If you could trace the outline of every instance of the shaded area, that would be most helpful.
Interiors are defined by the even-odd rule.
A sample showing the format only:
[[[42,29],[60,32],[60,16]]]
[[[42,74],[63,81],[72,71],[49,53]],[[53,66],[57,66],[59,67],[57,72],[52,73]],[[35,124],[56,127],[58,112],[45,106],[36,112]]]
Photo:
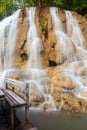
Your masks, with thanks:
[[[10,113],[9,108],[7,104],[3,104],[3,105],[2,109],[0,106],[0,130],[10,130],[10,124],[11,126],[10,121]],[[30,123],[27,125],[26,126],[24,121],[22,124],[21,120],[17,117],[16,111],[15,113],[14,120],[15,126],[15,130],[32,130],[30,129],[35,130],[37,130],[37,128],[33,125]],[[19,111],[21,111],[20,108]],[[22,117],[23,119],[25,118],[23,117]],[[23,114],[22,113],[22,115],[23,115]]]
[[[0,109],[0,130],[10,130],[8,123],[4,115],[5,115],[4,111],[1,110],[1,106]]]
[[[49,60],[49,67],[56,67],[57,66],[56,62]]]

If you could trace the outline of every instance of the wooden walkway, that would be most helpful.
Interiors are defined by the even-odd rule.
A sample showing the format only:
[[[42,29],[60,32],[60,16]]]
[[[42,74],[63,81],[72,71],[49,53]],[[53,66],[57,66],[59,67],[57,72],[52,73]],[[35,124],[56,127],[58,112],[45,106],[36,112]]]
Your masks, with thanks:
[[[6,102],[6,95],[9,94],[9,90],[5,91],[7,92],[5,94],[0,88],[0,130],[9,130],[13,130],[13,129],[11,129],[11,122],[10,121],[11,117],[11,113],[9,107],[9,106]],[[28,122],[26,126],[22,126],[21,122],[19,120],[16,115],[15,113],[14,115],[14,130],[37,130],[38,129],[29,123]],[[13,103],[15,100],[15,98],[18,98],[18,101],[21,101],[24,106],[25,104],[25,102],[21,99],[19,98],[21,97],[19,97],[13,93],[12,92],[11,90],[12,95],[11,93],[12,96],[13,97],[9,99],[14,101],[10,102]],[[18,107],[19,107],[20,103],[18,105],[18,102],[16,102]],[[13,105],[12,107],[14,108]]]
[[[9,119],[7,118],[9,118],[8,114],[9,116],[9,111],[4,110],[2,111],[0,107],[0,130],[11,130],[10,127],[9,120],[8,122]],[[29,124],[26,126],[22,126],[21,122],[20,122],[16,116],[15,117],[15,127],[16,125],[15,130],[39,130],[31,124]],[[6,115],[6,113],[7,113],[7,114]],[[8,117],[7,117],[7,116],[8,116]]]
[[[5,96],[2,90],[0,88],[0,101],[4,100],[5,98]]]

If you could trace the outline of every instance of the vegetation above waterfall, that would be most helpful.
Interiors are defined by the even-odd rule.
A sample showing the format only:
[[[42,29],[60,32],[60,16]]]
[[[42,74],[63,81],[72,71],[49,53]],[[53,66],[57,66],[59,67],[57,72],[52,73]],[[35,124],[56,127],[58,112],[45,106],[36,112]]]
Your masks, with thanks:
[[[35,6],[38,7],[49,7],[56,6],[61,8],[70,10],[77,11],[77,12],[87,16],[87,0],[78,0],[80,1],[76,0],[0,0],[0,19],[4,19],[3,18],[10,15],[14,12],[20,8],[25,7]]]

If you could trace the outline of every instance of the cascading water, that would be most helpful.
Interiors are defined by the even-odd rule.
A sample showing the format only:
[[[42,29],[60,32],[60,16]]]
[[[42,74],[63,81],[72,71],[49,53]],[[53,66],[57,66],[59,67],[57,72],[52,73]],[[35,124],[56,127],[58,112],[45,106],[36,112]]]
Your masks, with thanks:
[[[73,19],[72,13],[69,11],[65,11],[66,15],[67,23],[68,33],[67,34],[77,46],[83,46],[83,42],[84,42],[83,36],[80,29],[79,28],[76,22],[75,17]]]
[[[26,73],[27,70],[28,72],[27,71],[29,78],[27,82],[31,83],[31,91],[35,88],[37,92],[41,93],[43,96],[45,101],[43,105],[42,103],[42,106],[47,103],[48,105],[50,101],[51,107],[54,107],[52,100],[52,97],[48,91],[48,87],[46,81],[44,80],[49,80],[48,77],[45,76],[44,72],[41,67],[40,53],[42,44],[41,41],[40,37],[38,35],[37,28],[35,24],[35,12],[36,8],[35,7],[31,7],[28,12],[29,27],[27,39],[28,55],[29,58],[28,63],[26,69],[24,73]],[[50,89],[52,88],[52,84],[50,84]],[[33,91],[35,91],[34,89]]]
[[[1,65],[0,70],[1,68],[5,69],[9,69],[13,68],[13,66],[15,54],[16,43],[17,33],[18,29],[17,31],[17,24],[20,10],[19,10],[11,16],[7,18],[2,21],[1,20],[0,27],[0,58],[1,62],[0,60]]]
[[[0,76],[1,78],[0,83],[0,87],[4,86],[4,80],[6,76],[6,80],[7,82],[20,87],[24,85],[24,82],[29,82],[30,86],[30,103],[35,101],[36,102],[40,102],[40,108],[51,108],[55,110],[55,103],[53,95],[56,92],[54,91],[58,92],[58,90],[56,90],[56,86],[53,81],[50,80],[44,72],[44,71],[41,65],[42,65],[41,53],[43,44],[42,43],[42,39],[40,38],[35,20],[36,14],[36,8],[34,7],[30,7],[32,8],[26,9],[27,13],[26,12],[28,20],[27,24],[29,24],[29,28],[27,33],[26,46],[27,44],[28,61],[26,67],[24,70],[18,72],[18,71],[14,69],[15,51],[18,31],[17,26],[20,10],[18,11],[8,18],[7,18],[0,23]],[[59,63],[57,67],[54,67],[58,69],[67,77],[63,77],[67,85],[68,80],[69,80],[73,83],[71,85],[75,86],[75,90],[72,90],[75,95],[82,98],[87,99],[87,98],[82,96],[82,92],[87,91],[87,87],[86,89],[87,84],[86,80],[87,72],[86,73],[87,67],[87,60],[86,55],[87,57],[87,51],[83,48],[84,40],[83,36],[77,22],[70,11],[65,11],[66,21],[66,32],[65,30],[61,19],[59,13],[60,13],[58,9],[54,7],[50,8],[54,30],[57,42],[56,46],[51,49],[55,50],[56,47],[57,56],[57,63]],[[12,78],[15,73],[21,73],[23,80],[25,81],[18,81],[17,81],[13,79]],[[57,75],[56,77],[51,77],[55,79],[51,80],[56,80]],[[20,50],[20,51],[24,51],[25,54],[25,47],[24,50]],[[65,89],[62,91],[67,91],[69,90]],[[54,69],[53,65],[51,69],[49,70]],[[84,70],[86,72],[83,74]],[[63,102],[60,103],[63,105]],[[61,105],[58,107],[61,108]],[[58,85],[57,83],[57,87],[59,87]],[[56,71],[55,74],[56,76]]]
[[[50,10],[53,22],[55,34],[56,34],[57,42],[57,46],[56,44],[57,48],[56,46],[58,54],[57,60],[58,58],[58,62],[62,63],[63,62],[67,59],[71,58],[74,54],[75,52],[75,46],[73,42],[71,40],[64,32],[63,28],[62,23],[58,15],[58,11],[57,8],[53,8],[55,7],[51,8],[50,9]],[[67,49],[67,43],[68,45],[68,52]]]
[[[87,91],[87,87],[86,89],[87,84],[85,87],[84,85],[81,81],[82,77],[81,78],[81,74],[79,74],[80,69],[84,67],[87,67],[87,62],[86,58],[87,52],[83,47],[84,38],[83,37],[79,27],[78,28],[78,24],[77,24],[75,19],[72,15],[70,11],[65,11],[67,23],[67,27],[68,33],[65,33],[62,28],[62,23],[59,16],[58,15],[58,9],[56,8],[50,8],[50,12],[51,12],[52,19],[54,26],[55,33],[57,38],[57,46],[60,51],[58,55],[60,56],[61,54],[62,59],[60,57],[60,60],[64,59],[64,57],[66,62],[65,64],[61,69],[63,72],[64,73],[70,77],[70,78],[75,85],[76,87],[77,85],[77,89],[75,93],[76,96],[86,99],[86,97],[81,96],[81,93],[85,91]],[[59,48],[60,46],[60,50]]]
[[[17,30],[17,24],[20,10],[19,10],[11,16],[7,18],[0,22],[0,76],[2,81],[0,83],[0,87],[1,87],[5,86],[3,84],[8,71],[14,67],[15,50],[16,46]]]
[[[41,44],[41,40],[38,36],[37,29],[35,23],[35,8],[33,7],[29,9],[29,25],[30,27],[29,28],[27,40],[28,39],[27,45],[28,43],[28,49],[29,53],[28,51],[29,56],[29,60],[28,65],[29,68],[38,68],[36,69],[40,68],[39,69],[41,68],[40,63],[40,52]]]
[[[66,13],[67,22],[68,28],[68,32],[70,37],[73,41],[76,46],[78,52],[79,52],[78,50],[80,50],[80,55],[81,54],[83,54],[79,56],[81,56],[84,55],[81,61],[83,64],[84,65],[80,67],[79,66],[79,70],[83,67],[85,68],[87,66],[86,62],[87,64],[87,59],[86,61],[87,57],[86,59],[87,52],[83,47],[84,39],[80,29],[77,24],[75,18],[76,17],[73,17],[70,11],[66,11],[65,13]],[[77,96],[79,97],[83,97],[81,98],[87,99],[79,94],[83,93],[81,92],[87,91],[86,85],[85,87],[81,81],[82,77],[78,72],[78,77],[74,77],[77,79],[79,88],[79,92],[77,92]],[[73,63],[73,67],[75,64],[77,63],[74,64]],[[77,61],[78,65],[79,63]]]

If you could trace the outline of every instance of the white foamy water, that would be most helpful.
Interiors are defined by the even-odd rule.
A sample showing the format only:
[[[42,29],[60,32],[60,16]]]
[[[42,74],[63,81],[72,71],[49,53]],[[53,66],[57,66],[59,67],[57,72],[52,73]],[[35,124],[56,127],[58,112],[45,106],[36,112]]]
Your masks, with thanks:
[[[82,79],[82,77],[84,81],[84,76],[83,78],[84,73],[84,71],[83,74],[81,74],[84,70],[87,66],[87,61],[86,63],[87,57],[87,51],[83,48],[84,40],[82,33],[77,23],[77,22],[70,11],[65,11],[67,23],[67,33],[64,32],[62,27],[62,23],[60,17],[58,15],[58,9],[56,8],[50,8],[50,12],[52,17],[52,22],[53,20],[55,34],[57,38],[57,46],[60,51],[61,52],[57,55],[59,56],[60,54],[60,59],[59,59],[60,61],[65,58],[66,61],[69,61],[62,67],[61,68],[62,72],[66,74],[70,79],[75,86],[77,87],[76,90],[75,95],[81,98],[87,99],[87,98],[81,95],[83,91],[84,92],[87,91],[87,85],[84,85],[81,79]],[[85,76],[86,78],[87,74],[85,71]],[[85,70],[86,72],[87,70],[87,69]],[[60,46],[60,50],[59,48]]]
[[[57,44],[56,47],[57,45],[57,50],[58,54],[56,55],[58,55],[57,59],[59,63],[61,63],[65,61],[67,59],[69,59],[74,55],[75,51],[75,46],[72,40],[64,33],[62,23],[59,17],[58,13],[58,9],[54,7],[52,7],[51,9],[50,7],[50,12],[51,14],[54,27],[54,29],[56,36],[57,40]],[[67,49],[67,44],[68,46],[68,52]]]
[[[39,69],[41,68],[40,63],[40,52],[41,44],[41,40],[38,35],[37,30],[35,23],[35,12],[36,8],[35,7],[31,7],[28,12],[29,18],[28,16],[29,20],[29,29],[27,39],[28,39],[27,43],[28,49],[29,58],[28,65],[26,65],[30,68],[38,68],[36,69],[40,68]]]
[[[12,68],[14,64],[15,52],[16,45],[17,31],[18,31],[17,28],[17,24],[20,10],[19,10],[16,12],[11,16],[7,18],[0,22],[0,70],[9,69],[11,69]]]
[[[11,71],[14,66],[15,55],[16,41],[18,29],[17,28],[18,19],[20,11],[19,9],[17,12],[16,12],[11,16],[7,18],[6,18],[0,22],[0,88],[6,87],[5,86],[5,79],[8,71],[9,71],[10,69]]]
[[[48,77],[45,75],[43,70],[42,69],[41,64],[40,55],[42,44],[40,37],[38,36],[38,32],[35,21],[35,17],[36,9],[35,7],[31,7],[28,11],[27,9],[28,13],[29,27],[27,39],[28,54],[29,60],[28,58],[28,63],[25,70],[23,72],[24,77],[26,81],[26,82],[30,83],[30,93],[32,93],[32,90],[41,95],[42,95],[43,98],[44,96],[44,102],[45,100],[44,104],[42,102],[42,106],[46,103],[49,103],[50,101],[50,107],[53,107],[53,103],[51,99],[52,99],[49,92],[48,91],[48,83],[47,84],[46,80],[48,81]],[[49,86],[52,92],[52,86]],[[30,100],[31,101],[32,101],[31,97]],[[26,77],[28,78],[25,78]]]
[[[79,27],[78,26],[77,22],[76,21],[75,17],[73,17],[71,12],[69,11],[65,11],[66,15],[67,22],[68,34],[68,35],[72,40],[75,44],[75,45],[79,46],[83,46],[84,41],[82,33]]]

